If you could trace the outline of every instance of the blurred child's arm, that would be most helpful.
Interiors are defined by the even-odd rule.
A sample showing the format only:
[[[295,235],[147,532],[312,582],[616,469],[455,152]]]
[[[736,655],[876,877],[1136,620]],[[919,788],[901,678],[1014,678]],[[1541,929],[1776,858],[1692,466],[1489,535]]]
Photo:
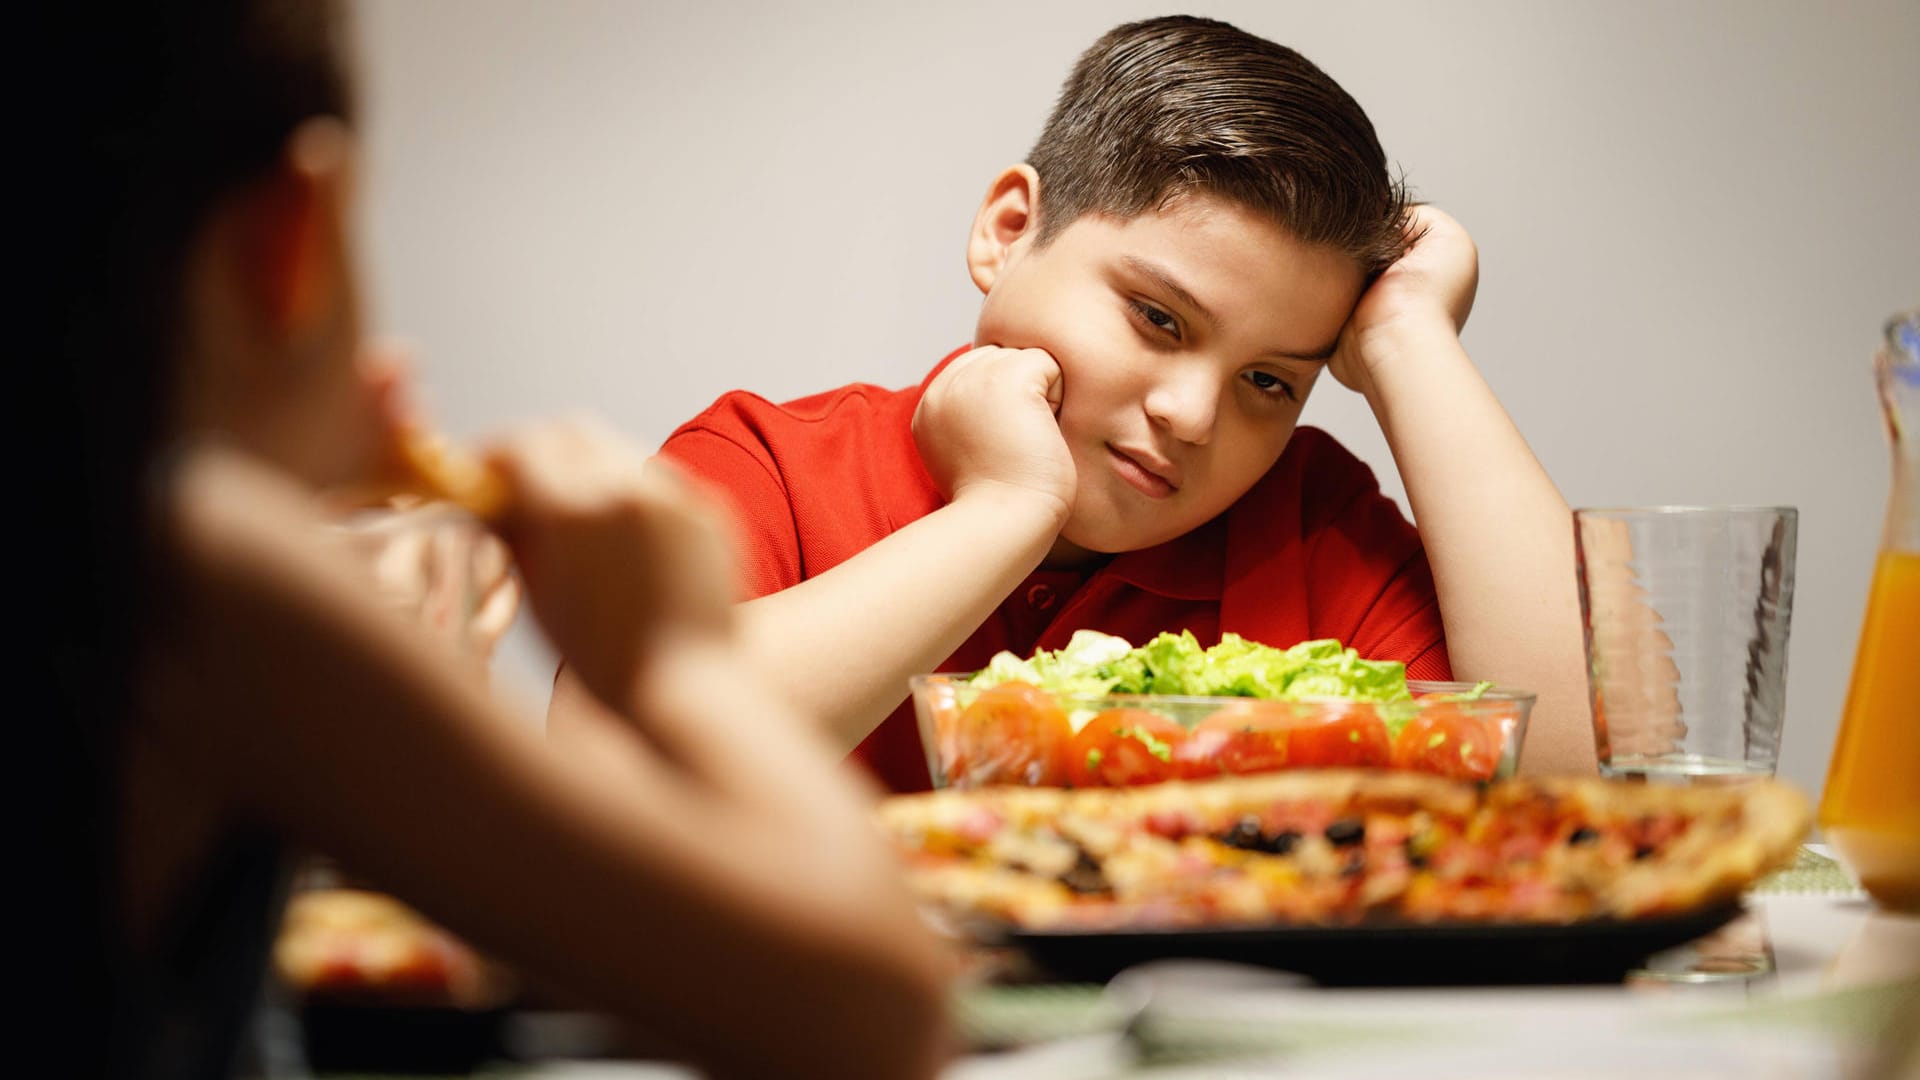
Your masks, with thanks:
[[[1043,351],[981,347],[955,358],[929,386],[913,420],[916,444],[948,503],[818,576],[738,608],[743,646],[760,673],[797,703],[800,712],[821,717],[841,750],[853,749],[906,697],[908,676],[933,670],[967,639],[1051,549],[1074,495],[1074,466],[1054,417],[1059,388],[1059,366]],[[556,698],[556,712],[565,710],[564,696]]]
[[[1529,772],[1593,772],[1596,755],[1587,704],[1569,507],[1463,348],[1458,338],[1477,285],[1477,253],[1467,233],[1449,216],[1429,206],[1415,212],[1416,245],[1372,285],[1357,306],[1330,368],[1337,379],[1367,397],[1395,457],[1433,573],[1453,669],[1461,679],[1487,679],[1539,693],[1522,761]]]
[[[939,1046],[945,967],[873,832],[863,791],[814,732],[789,714],[734,653],[721,542],[667,482],[641,477],[636,460],[607,452],[604,439],[550,431],[502,453],[519,506],[506,522],[535,613],[587,682],[626,723],[582,723],[592,754],[554,745],[486,696],[448,648],[373,604],[351,566],[308,540],[303,502],[272,475],[213,450],[180,467],[173,519],[182,606],[158,656],[154,716],[138,732],[227,800],[234,815],[273,826],[335,856],[502,956],[659,1029],[716,1075],[932,1075]]]

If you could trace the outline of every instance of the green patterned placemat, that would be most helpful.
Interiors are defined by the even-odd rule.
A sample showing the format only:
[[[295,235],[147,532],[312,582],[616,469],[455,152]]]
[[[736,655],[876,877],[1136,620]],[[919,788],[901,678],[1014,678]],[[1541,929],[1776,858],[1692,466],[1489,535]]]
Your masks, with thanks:
[[[1164,1065],[1255,1057],[1264,1058],[1352,1048],[1442,1041],[1450,1035],[1450,1029],[1403,1016],[1385,1020],[1377,1015],[1358,1015],[1346,1018],[1295,1017],[1284,1020],[1201,1016],[1189,1014],[1159,1016],[1148,1013],[1132,1030],[1142,1065]]]
[[[997,1049],[1121,1028],[1130,1017],[1098,984],[1058,983],[1054,984],[980,985],[964,988],[956,994],[951,1007],[955,1027],[965,1046],[975,1049]]]
[[[1762,879],[1749,892],[1755,895],[1864,895],[1857,882],[1841,863],[1802,846],[1794,863]]]

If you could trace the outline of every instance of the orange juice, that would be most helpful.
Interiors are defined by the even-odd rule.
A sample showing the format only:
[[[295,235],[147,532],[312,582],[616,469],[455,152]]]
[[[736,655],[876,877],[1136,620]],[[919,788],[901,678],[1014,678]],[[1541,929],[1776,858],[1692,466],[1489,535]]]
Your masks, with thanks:
[[[1827,779],[1819,820],[1827,838],[1877,900],[1891,908],[1920,911],[1920,552],[1883,551],[1877,565],[1845,711]]]

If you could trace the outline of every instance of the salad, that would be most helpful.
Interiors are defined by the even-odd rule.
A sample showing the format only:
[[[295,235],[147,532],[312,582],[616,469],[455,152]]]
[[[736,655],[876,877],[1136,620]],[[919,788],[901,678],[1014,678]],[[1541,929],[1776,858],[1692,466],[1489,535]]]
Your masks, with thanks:
[[[1305,767],[1339,766],[1412,769],[1456,778],[1489,779],[1511,772],[1530,696],[1494,692],[1489,684],[1410,684],[1400,662],[1368,660],[1333,639],[1306,641],[1283,650],[1226,633],[1217,645],[1204,649],[1190,632],[1164,633],[1138,648],[1122,638],[1083,629],[1064,648],[1023,657],[1002,651],[981,670],[966,676],[923,676],[915,681],[915,700],[936,782],[961,786],[1008,783],[1060,786],[1124,786]]]
[[[1218,645],[1203,649],[1190,631],[1161,634],[1136,649],[1125,638],[1080,629],[1060,651],[1039,651],[1027,660],[1003,650],[968,681],[971,688],[982,690],[1011,681],[1022,681],[1051,693],[1090,697],[1117,694],[1153,694],[1187,696],[1227,696],[1290,700],[1333,698],[1376,701],[1410,701],[1404,665],[1397,661],[1368,661],[1334,639],[1309,640],[1284,650],[1225,633]]]

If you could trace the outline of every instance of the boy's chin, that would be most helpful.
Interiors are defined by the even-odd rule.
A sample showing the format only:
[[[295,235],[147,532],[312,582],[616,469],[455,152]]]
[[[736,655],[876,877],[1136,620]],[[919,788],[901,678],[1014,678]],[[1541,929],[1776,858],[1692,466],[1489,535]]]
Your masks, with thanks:
[[[1066,569],[1102,561],[1110,557],[1114,553],[1089,546],[1081,539],[1078,531],[1070,523],[1056,538],[1048,553],[1042,561],[1042,567],[1048,569]]]
[[[1110,523],[1084,524],[1070,521],[1062,530],[1046,561],[1049,566],[1059,567],[1104,560],[1119,554],[1153,547],[1174,537],[1141,534],[1139,530],[1120,528]]]

